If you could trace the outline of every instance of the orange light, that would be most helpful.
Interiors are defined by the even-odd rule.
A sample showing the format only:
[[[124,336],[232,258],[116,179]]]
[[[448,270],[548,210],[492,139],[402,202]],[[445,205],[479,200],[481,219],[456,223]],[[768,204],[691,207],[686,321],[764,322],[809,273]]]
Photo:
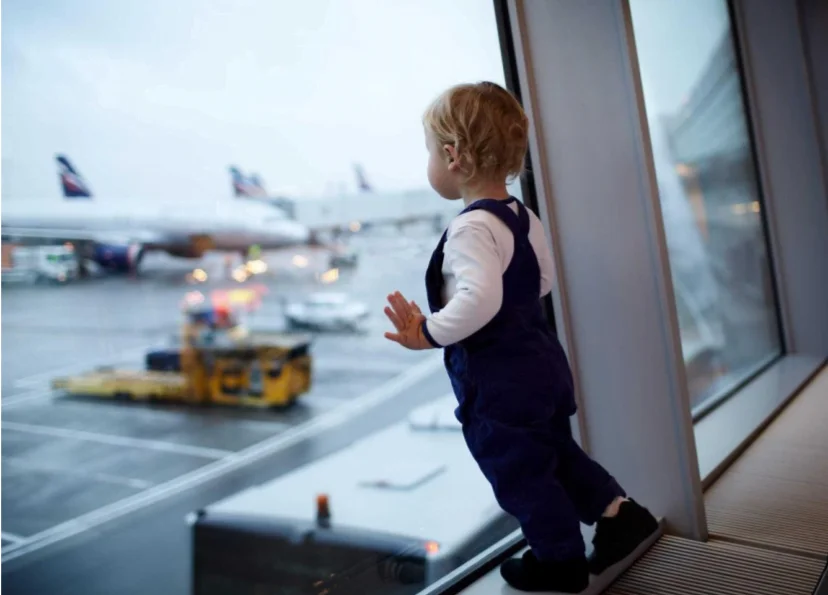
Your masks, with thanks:
[[[317,509],[317,518],[321,520],[326,520],[330,518],[329,497],[325,494],[319,494],[316,499]]]
[[[439,551],[440,547],[438,543],[433,541],[430,541],[426,543],[425,548],[427,553],[431,554],[435,554]]]

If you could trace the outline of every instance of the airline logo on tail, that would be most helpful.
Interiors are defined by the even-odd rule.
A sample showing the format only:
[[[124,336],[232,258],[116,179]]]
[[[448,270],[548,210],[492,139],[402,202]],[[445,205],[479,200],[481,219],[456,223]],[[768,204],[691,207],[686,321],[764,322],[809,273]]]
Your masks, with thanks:
[[[91,198],[92,194],[84,179],[72,165],[66,156],[62,155],[57,155],[56,160],[58,164],[59,176],[64,197],[68,199],[87,198]]]
[[[238,167],[232,165],[229,169],[230,173],[234,196],[239,197],[262,196],[267,196],[267,192],[261,179],[258,174],[252,174],[249,176],[245,176]]]
[[[354,168],[357,180],[357,185],[360,192],[372,192],[373,188],[367,180],[365,173],[361,165],[355,163]]]

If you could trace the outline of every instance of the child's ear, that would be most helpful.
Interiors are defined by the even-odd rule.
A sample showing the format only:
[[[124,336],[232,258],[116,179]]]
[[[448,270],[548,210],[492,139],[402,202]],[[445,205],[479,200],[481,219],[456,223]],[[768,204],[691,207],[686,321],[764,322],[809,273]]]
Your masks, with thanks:
[[[445,144],[443,148],[448,164],[449,169],[453,171],[459,167],[459,158],[455,146],[449,144]]]

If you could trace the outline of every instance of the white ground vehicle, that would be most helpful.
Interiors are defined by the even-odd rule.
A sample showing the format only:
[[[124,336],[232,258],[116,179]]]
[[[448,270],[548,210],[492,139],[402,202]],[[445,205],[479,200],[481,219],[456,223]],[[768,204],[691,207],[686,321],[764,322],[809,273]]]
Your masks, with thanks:
[[[340,247],[333,251],[329,259],[329,265],[333,268],[352,268],[357,266],[359,258],[357,252],[346,247]]]
[[[192,515],[194,595],[234,593],[337,594],[416,593],[519,527],[516,521],[501,511],[486,480],[469,453],[452,411],[456,404],[453,394],[412,412],[408,419],[270,482],[246,490]]]
[[[4,244],[2,252],[2,273],[4,281],[27,281],[31,282],[44,281],[62,283],[75,279],[78,275],[78,262],[75,252],[71,247],[60,245],[23,246],[11,244]]]
[[[367,318],[369,313],[366,305],[349,299],[346,295],[338,293],[317,293],[309,296],[303,301],[285,304],[284,313],[285,319],[290,326],[296,328],[305,328],[319,330],[358,330],[361,323]]]

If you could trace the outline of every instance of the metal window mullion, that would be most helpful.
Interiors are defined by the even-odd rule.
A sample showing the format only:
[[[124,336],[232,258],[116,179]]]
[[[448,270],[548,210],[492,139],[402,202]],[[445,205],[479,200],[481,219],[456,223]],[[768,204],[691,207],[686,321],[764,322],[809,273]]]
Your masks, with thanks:
[[[547,2],[543,0],[509,0],[523,102],[534,124],[530,144],[535,164],[534,174],[540,210],[551,239],[557,274],[554,313],[576,377],[580,403],[579,427],[583,428],[582,444],[600,462],[606,465],[634,495],[638,494],[668,519],[668,530],[697,539],[707,535],[695,445],[668,254],[634,48],[629,10],[624,0],[580,0],[576,2]]]

